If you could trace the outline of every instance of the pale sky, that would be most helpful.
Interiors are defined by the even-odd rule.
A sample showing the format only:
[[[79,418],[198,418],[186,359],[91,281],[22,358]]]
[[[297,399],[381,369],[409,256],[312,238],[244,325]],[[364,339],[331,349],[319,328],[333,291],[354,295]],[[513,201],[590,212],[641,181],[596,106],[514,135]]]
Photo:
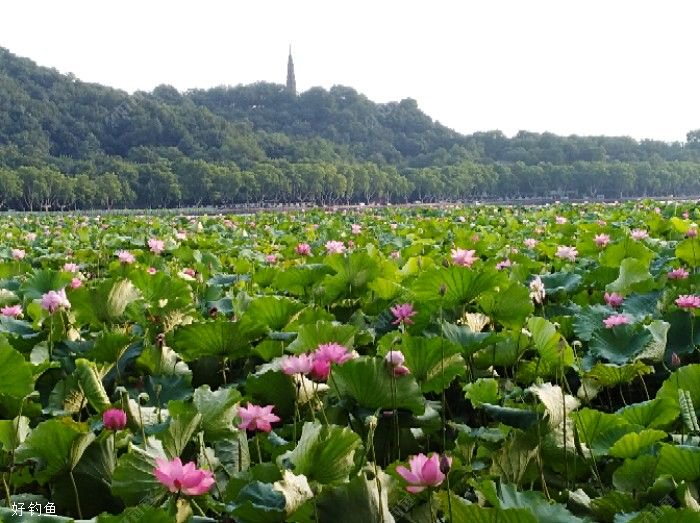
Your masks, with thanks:
[[[402,0],[296,0],[198,1],[157,0],[1,0],[0,5],[0,45],[21,56],[89,81],[128,90],[150,90],[159,84],[170,84],[181,90],[264,81],[285,83],[288,45],[292,43],[298,90],[346,84],[378,103],[412,97],[429,116],[462,133],[500,129],[510,136],[520,130],[586,135],[626,135],[639,139],[684,140],[686,131],[700,128],[699,2],[675,0]]]

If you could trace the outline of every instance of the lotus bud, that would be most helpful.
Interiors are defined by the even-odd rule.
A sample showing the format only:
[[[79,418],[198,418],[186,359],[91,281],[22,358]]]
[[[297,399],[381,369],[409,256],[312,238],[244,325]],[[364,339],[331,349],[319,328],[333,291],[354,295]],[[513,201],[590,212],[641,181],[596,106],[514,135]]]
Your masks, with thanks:
[[[673,352],[671,356],[671,366],[675,368],[680,367],[681,365],[681,360],[677,353]]]
[[[451,461],[447,456],[443,454],[440,458],[439,467],[441,472],[446,475],[449,473],[451,466]]]

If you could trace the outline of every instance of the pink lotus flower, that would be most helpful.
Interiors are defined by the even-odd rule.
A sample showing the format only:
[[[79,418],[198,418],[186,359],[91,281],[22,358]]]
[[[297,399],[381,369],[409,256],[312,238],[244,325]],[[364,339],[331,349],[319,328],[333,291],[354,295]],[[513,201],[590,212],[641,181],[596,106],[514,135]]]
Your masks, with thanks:
[[[512,266],[512,262],[508,259],[504,259],[496,264],[496,268],[497,270],[501,270],[505,268],[508,268]]]
[[[611,293],[604,293],[604,299],[607,304],[612,307],[617,307],[621,306],[624,300],[623,296],[615,292]]]
[[[21,305],[17,304],[18,305],[7,306],[0,308],[0,315],[5,317],[9,317],[16,318],[22,315],[23,311]]]
[[[354,357],[345,347],[336,343],[320,344],[313,354],[313,362],[311,372],[311,376],[318,380],[325,380],[329,378],[332,363],[341,365]]]
[[[352,224],[351,227],[351,233],[355,235],[360,234],[361,232],[361,225],[357,224]]]
[[[575,261],[578,254],[577,249],[571,246],[557,246],[557,250],[555,255],[559,258],[567,260],[573,262]]]
[[[400,258],[400,253],[397,251],[393,251],[390,253],[390,257],[393,259],[397,259]]]
[[[599,247],[603,247],[607,246],[610,241],[610,236],[606,234],[597,234],[594,238],[595,244]]]
[[[337,343],[320,344],[313,355],[315,361],[318,360],[325,360],[332,363],[341,364],[345,363],[353,357],[346,347]]]
[[[42,308],[52,314],[59,309],[68,309],[72,306],[68,300],[64,289],[57,291],[52,290],[42,296],[41,303]]]
[[[182,231],[178,231],[175,236],[176,238],[177,239],[183,241],[187,239],[187,235],[186,232]]]
[[[686,211],[684,211],[682,215],[684,219],[688,219],[689,217],[689,213]]]
[[[154,470],[155,477],[172,493],[180,493],[191,496],[196,496],[204,494],[209,491],[215,481],[211,472],[201,469],[197,469],[193,461],[183,465],[179,457],[170,461],[160,458],[156,458],[156,467]]]
[[[26,240],[31,243],[32,242],[36,240],[37,236],[37,234],[32,232],[26,234]]]
[[[556,224],[557,224],[561,225],[567,223],[568,219],[562,216],[556,216],[555,220]]]
[[[322,381],[327,380],[330,374],[331,366],[331,362],[328,360],[316,358],[313,358],[311,373],[311,377],[317,380]]]
[[[270,255],[266,255],[265,260],[266,258],[266,262],[272,265],[274,265],[277,261],[277,256],[274,254],[268,254]]]
[[[404,364],[405,358],[401,351],[389,351],[385,357],[385,361],[389,366],[394,376],[401,376],[409,374],[410,370]]]
[[[163,240],[155,239],[156,238],[152,238],[148,240],[148,245],[150,250],[155,254],[159,254],[163,252],[165,246]]]
[[[445,474],[441,471],[439,454],[433,453],[429,458],[421,453],[409,458],[409,464],[410,470],[403,466],[398,466],[395,471],[410,484],[406,489],[409,493],[419,493],[429,487],[437,487],[445,480]],[[449,466],[451,466],[451,459],[447,458]]]
[[[646,230],[638,229],[633,229],[635,230],[631,231],[631,236],[633,240],[639,241],[645,239],[649,237],[648,233]]]
[[[78,272],[79,268],[77,264],[69,262],[70,263],[65,263],[63,267],[63,271],[73,273]]]
[[[622,314],[614,314],[603,320],[605,327],[610,329],[616,326],[628,324],[631,323],[629,319],[626,315]]]
[[[83,284],[82,280],[80,278],[76,277],[73,277],[70,283],[70,287],[73,289],[75,289],[80,288]]]
[[[309,244],[307,243],[301,243],[296,246],[296,250],[295,248],[297,254],[303,256],[309,256],[311,253],[311,248]]]
[[[268,405],[263,407],[248,403],[248,407],[238,407],[238,414],[241,420],[238,426],[241,429],[253,431],[271,432],[272,428],[271,424],[282,420],[272,412],[274,405]]]
[[[391,324],[397,325],[401,323],[408,325],[413,324],[413,322],[410,318],[416,315],[417,313],[413,308],[412,304],[406,303],[389,308],[396,319]]]
[[[120,263],[125,264],[131,264],[135,262],[135,256],[131,253],[125,250],[121,250],[116,253]]]
[[[392,368],[392,372],[395,377],[398,377],[410,374],[410,369],[407,367],[403,365],[399,365]]]
[[[103,414],[103,424],[106,429],[109,430],[115,431],[123,429],[126,425],[127,421],[127,417],[126,413],[122,410],[117,408],[112,408],[107,410]]]
[[[157,269],[154,267],[150,267],[145,271],[150,275],[154,275],[157,273]]]
[[[387,353],[385,357],[385,361],[392,366],[397,366],[405,364],[405,357],[401,351],[392,350]]]
[[[304,354],[296,356],[288,356],[283,359],[281,365],[282,370],[286,375],[305,374],[309,374],[313,367],[314,359],[312,355]]]
[[[523,243],[529,249],[534,249],[537,244],[538,243],[536,239],[532,238],[526,238]]]
[[[327,254],[343,254],[346,249],[344,243],[340,241],[331,240],[326,242],[325,246]]]
[[[18,260],[18,261],[24,259],[26,255],[25,251],[21,249],[12,249],[11,251],[11,255],[13,259]]]
[[[196,276],[196,271],[192,268],[186,268],[181,272],[186,275],[192,278],[195,278]]]
[[[675,301],[676,305],[681,308],[686,309],[695,309],[700,307],[700,296],[692,295],[680,295]]]
[[[691,226],[686,233],[686,236],[690,238],[694,238],[697,237],[698,233],[697,227],[695,226]]]
[[[452,260],[454,264],[459,266],[466,267],[471,267],[476,260],[478,259],[475,255],[475,250],[467,250],[459,248],[457,249],[452,249],[451,254]]]
[[[689,272],[684,269],[683,267],[679,267],[667,273],[667,275],[668,279],[673,280],[678,280],[687,279],[689,275]]]

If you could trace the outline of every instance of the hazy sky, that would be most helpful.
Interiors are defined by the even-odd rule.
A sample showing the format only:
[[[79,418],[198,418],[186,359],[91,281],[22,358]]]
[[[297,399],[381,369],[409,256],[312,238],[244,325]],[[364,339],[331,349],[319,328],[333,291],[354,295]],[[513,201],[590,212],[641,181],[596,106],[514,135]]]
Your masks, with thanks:
[[[587,135],[627,135],[640,139],[684,140],[686,131],[700,128],[700,79],[698,29],[700,2],[693,0],[449,0],[360,0],[348,1],[324,0],[170,1],[155,0],[1,0],[0,5],[0,47],[81,78],[131,91],[148,90],[163,82],[181,89],[263,81],[285,83],[288,44],[292,43],[298,89],[339,84],[351,86],[378,103],[414,97],[423,111],[442,123],[463,133],[500,129],[510,136],[519,130]]]

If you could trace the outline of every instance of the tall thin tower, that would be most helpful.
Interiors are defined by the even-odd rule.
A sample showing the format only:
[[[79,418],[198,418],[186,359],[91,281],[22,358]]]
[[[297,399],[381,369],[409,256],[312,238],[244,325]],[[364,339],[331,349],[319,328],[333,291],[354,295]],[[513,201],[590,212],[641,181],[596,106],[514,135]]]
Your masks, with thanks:
[[[296,95],[296,83],[295,78],[294,65],[291,50],[291,43],[289,49],[289,53],[287,69],[287,78],[286,87],[288,91],[294,95]]]

